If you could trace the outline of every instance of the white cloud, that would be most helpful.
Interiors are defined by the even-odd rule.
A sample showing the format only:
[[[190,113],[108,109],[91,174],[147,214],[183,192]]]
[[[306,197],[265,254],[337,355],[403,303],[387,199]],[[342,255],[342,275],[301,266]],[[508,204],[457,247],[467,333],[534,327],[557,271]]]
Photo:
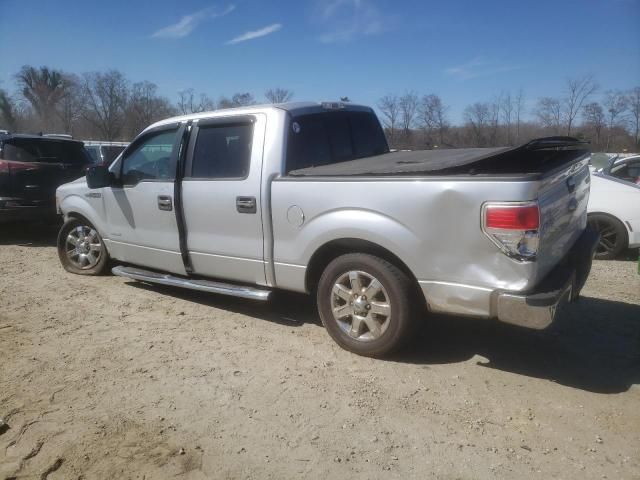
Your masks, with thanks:
[[[226,44],[230,45],[266,36],[278,31],[282,28],[282,24],[276,23],[254,31],[249,31],[242,34],[228,41]]]
[[[488,76],[519,69],[523,67],[516,65],[509,65],[485,59],[482,57],[476,57],[470,61],[460,65],[449,67],[444,70],[444,73],[450,76],[463,80],[467,80],[483,76]]]
[[[232,3],[222,10],[218,10],[213,7],[209,7],[194,13],[184,16],[176,23],[165,27],[157,31],[150,36],[153,38],[182,38],[187,36],[194,31],[199,24],[206,20],[224,16],[232,12],[236,7]]]
[[[359,36],[375,35],[389,30],[394,20],[392,17],[382,15],[376,6],[369,0],[332,0],[322,2],[317,8],[317,18],[329,29],[319,36],[321,42],[326,43],[347,42]]]

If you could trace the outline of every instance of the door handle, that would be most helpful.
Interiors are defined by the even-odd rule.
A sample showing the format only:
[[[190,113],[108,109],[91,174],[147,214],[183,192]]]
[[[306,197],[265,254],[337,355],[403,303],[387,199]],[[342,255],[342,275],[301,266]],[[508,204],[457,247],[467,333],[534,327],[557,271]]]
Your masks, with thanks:
[[[170,196],[164,195],[160,195],[157,197],[158,207],[160,210],[169,211],[173,210],[172,209],[172,199]]]
[[[250,214],[256,213],[257,209],[256,204],[256,197],[248,197],[240,196],[236,198],[236,207],[238,213],[252,213]]]

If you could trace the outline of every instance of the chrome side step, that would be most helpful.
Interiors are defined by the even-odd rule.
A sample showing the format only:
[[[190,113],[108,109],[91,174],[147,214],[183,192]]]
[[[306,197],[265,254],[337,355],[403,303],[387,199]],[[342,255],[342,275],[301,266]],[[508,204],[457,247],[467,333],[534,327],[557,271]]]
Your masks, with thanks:
[[[267,301],[271,292],[270,290],[256,288],[252,287],[205,280],[193,279],[187,279],[134,267],[117,266],[111,270],[114,275],[120,276],[140,281],[178,287],[207,292],[263,301]]]

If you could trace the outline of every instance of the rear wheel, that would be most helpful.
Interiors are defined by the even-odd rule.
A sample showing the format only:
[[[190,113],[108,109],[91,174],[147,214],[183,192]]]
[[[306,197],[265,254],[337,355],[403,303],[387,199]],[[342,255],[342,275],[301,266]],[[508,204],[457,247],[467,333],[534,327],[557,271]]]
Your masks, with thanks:
[[[105,273],[108,267],[109,256],[103,241],[95,228],[87,220],[74,218],[64,223],[59,233],[57,244],[59,257],[64,269],[72,273],[86,275],[99,275]]]
[[[319,313],[323,323],[329,334],[340,346],[354,353],[367,356],[378,357],[389,353],[401,346],[409,337],[419,305],[418,297],[411,279],[402,271],[387,261],[369,254],[346,254],[335,259],[327,266],[320,279],[317,291],[317,301]]]
[[[626,249],[628,240],[626,230],[623,224],[615,218],[604,214],[590,214],[588,217],[588,223],[591,228],[600,234],[600,238],[599,243],[596,249],[595,258],[602,260],[615,259],[622,251]]]

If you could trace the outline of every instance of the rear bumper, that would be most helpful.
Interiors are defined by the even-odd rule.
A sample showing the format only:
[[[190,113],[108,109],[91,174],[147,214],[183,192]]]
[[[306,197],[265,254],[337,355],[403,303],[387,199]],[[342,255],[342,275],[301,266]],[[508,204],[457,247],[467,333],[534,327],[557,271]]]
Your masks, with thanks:
[[[548,327],[554,320],[560,304],[576,300],[588,277],[591,267],[593,257],[599,238],[598,233],[586,229],[560,264],[546,276],[544,280],[531,291],[525,293],[521,292],[497,291],[492,293],[493,310],[500,321],[507,323],[534,329],[542,329]]]

